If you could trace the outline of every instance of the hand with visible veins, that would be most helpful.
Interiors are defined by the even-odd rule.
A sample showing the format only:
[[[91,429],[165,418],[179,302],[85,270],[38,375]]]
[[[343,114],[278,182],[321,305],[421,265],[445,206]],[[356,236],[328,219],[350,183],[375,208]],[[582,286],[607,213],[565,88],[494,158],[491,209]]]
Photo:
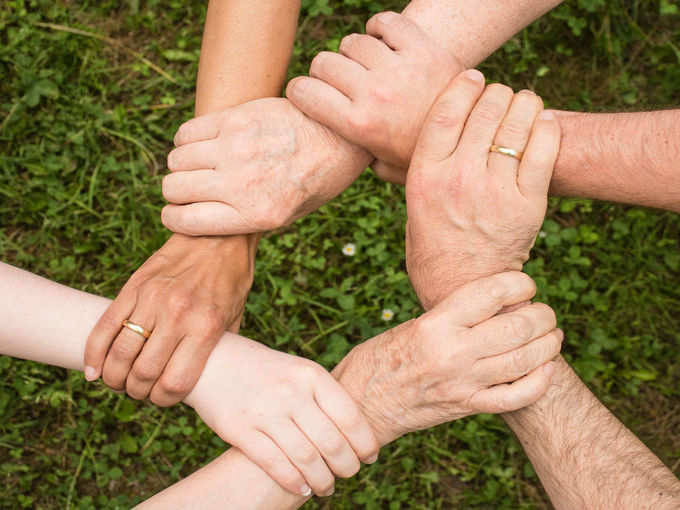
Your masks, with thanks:
[[[550,112],[544,112],[541,99],[528,90],[515,94],[506,86],[495,84],[484,87],[484,78],[478,71],[469,70],[456,77],[431,110],[418,142],[408,174],[406,193],[408,221],[406,231],[406,262],[412,284],[426,309],[441,301],[454,289],[471,280],[508,270],[521,270],[529,255],[546,213],[549,184],[560,147],[560,131],[558,123]],[[521,159],[489,151],[493,144],[525,153]]]
[[[172,231],[188,235],[229,235],[269,231],[288,224],[325,204],[344,190],[356,179],[370,161],[368,154],[304,115],[286,99],[270,98],[254,101],[213,114],[195,118],[182,125],[175,138],[176,149],[169,154],[168,163],[171,173],[163,179],[163,195],[171,203],[162,210],[163,224]]]
[[[332,373],[360,405],[382,446],[409,432],[425,429],[477,413],[502,413],[524,407],[538,400],[548,390],[554,365],[551,361],[560,353],[563,331],[556,329],[556,316],[550,307],[539,303],[527,305],[508,313],[498,315],[502,309],[527,302],[534,297],[536,289],[533,279],[522,273],[509,271],[469,283],[452,294],[436,307],[418,318],[403,324],[354,348]]]
[[[191,391],[216,343],[225,330],[238,331],[247,295],[252,284],[255,252],[255,239],[189,238],[175,235],[135,272],[100,319],[89,336],[85,352],[85,374],[88,381],[100,377],[113,390],[124,390],[133,398],[142,400],[148,398],[157,405],[169,406],[179,402]],[[152,333],[147,340],[141,335],[121,325],[126,319]]]
[[[300,110],[313,119],[327,126],[348,140],[367,149],[378,159],[372,167],[383,180],[405,184],[407,169],[423,124],[433,103],[454,77],[464,70],[464,65],[441,46],[408,17],[392,12],[385,12],[372,17],[366,25],[366,34],[351,34],[342,40],[338,53],[320,52],[312,62],[308,77],[297,77],[287,86],[287,96]]]

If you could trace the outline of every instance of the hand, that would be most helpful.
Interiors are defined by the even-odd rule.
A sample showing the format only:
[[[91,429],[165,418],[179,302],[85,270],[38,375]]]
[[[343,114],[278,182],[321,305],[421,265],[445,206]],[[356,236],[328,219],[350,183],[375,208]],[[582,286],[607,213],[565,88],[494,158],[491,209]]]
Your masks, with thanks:
[[[106,384],[116,390],[126,390],[131,397],[138,399],[150,398],[156,405],[169,406],[178,402],[191,391],[219,337],[226,329],[238,331],[245,301],[252,282],[255,246],[251,238],[189,238],[174,235],[164,246],[144,263],[125,285],[115,300],[100,319],[88,339],[85,352],[86,377],[92,381],[101,375]],[[146,342],[141,335],[120,326],[125,318],[153,333]]]
[[[530,300],[535,294],[535,284],[523,273],[512,272],[499,274],[470,283],[456,291],[435,308],[419,318],[401,325],[354,348],[332,373],[360,404],[382,446],[411,431],[423,429],[478,413],[502,413],[519,409],[537,401],[548,389],[554,365],[551,360],[559,354],[563,335],[556,327],[555,315],[549,307],[538,303],[525,306],[512,312],[497,315],[500,309]]]
[[[185,401],[194,408],[206,423],[224,440],[237,447],[288,491],[308,497],[311,487],[318,496],[331,495],[335,481],[332,472],[341,477],[352,477],[360,468],[360,459],[373,462],[376,458],[379,446],[373,432],[358,406],[334,378],[316,363],[270,349],[256,342],[228,333],[216,346],[197,385]]]
[[[508,270],[520,270],[527,259],[546,214],[548,189],[560,144],[560,126],[549,111],[544,113],[541,99],[528,90],[513,95],[512,89],[501,85],[490,85],[484,90],[482,74],[472,70],[459,74],[433,107],[419,139],[408,174],[406,193],[408,220],[406,231],[406,260],[410,279],[424,307],[429,309],[462,284],[481,277]],[[489,152],[493,144],[525,152],[521,162],[512,157]]]
[[[172,231],[189,235],[224,235],[269,231],[285,225],[325,204],[349,186],[365,168],[371,159],[364,151],[350,144],[326,128],[304,116],[286,99],[270,98],[250,102],[218,113],[196,118],[181,126],[175,138],[177,148],[168,156],[168,166],[173,173],[165,177],[163,184],[164,197],[173,204],[162,209],[163,224]]]
[[[375,15],[366,25],[367,35],[353,34],[342,39],[338,53],[322,52],[315,57],[310,68],[310,77],[301,77],[291,81],[287,89],[287,97],[302,111],[313,119],[327,126],[348,140],[368,149],[380,162],[373,167],[380,177],[390,181],[404,183],[406,173],[420,130],[432,105],[454,76],[464,69],[463,64],[441,47],[407,17],[391,12]]]

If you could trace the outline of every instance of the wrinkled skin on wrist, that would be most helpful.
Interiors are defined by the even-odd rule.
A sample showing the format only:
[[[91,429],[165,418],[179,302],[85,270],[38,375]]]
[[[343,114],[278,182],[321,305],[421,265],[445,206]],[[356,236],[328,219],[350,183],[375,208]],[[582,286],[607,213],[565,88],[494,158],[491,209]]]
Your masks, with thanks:
[[[254,101],[216,113],[194,119],[181,126],[175,138],[176,148],[168,156],[168,165],[172,173],[163,180],[163,195],[172,204],[163,208],[162,217],[164,225],[175,232],[191,235],[226,235],[269,231],[288,224],[325,204],[344,190],[358,177],[371,159],[366,153],[304,115],[286,99],[269,98]]]
[[[546,305],[534,304],[494,317],[502,308],[525,302],[533,296],[536,287],[528,277],[520,273],[506,273],[468,284],[437,307],[419,318],[403,324],[354,348],[332,373],[360,405],[380,441],[384,445],[409,432],[428,428],[480,412],[500,413],[521,408],[534,402],[548,390],[551,373],[545,366],[559,353],[563,336],[555,327],[555,315]]]

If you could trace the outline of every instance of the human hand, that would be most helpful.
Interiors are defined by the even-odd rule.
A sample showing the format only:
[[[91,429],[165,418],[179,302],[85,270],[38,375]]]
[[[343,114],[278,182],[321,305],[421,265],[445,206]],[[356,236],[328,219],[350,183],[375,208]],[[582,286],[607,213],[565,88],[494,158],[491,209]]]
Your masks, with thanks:
[[[463,64],[440,46],[411,19],[393,12],[383,12],[371,18],[366,25],[367,35],[351,34],[342,40],[338,53],[321,52],[313,60],[310,69],[310,77],[300,77],[291,81],[287,88],[287,96],[300,110],[313,119],[327,126],[348,140],[367,149],[379,160],[374,166],[375,172],[386,181],[404,183],[407,169],[422,126],[432,105],[454,76],[464,69]]]
[[[334,474],[341,477],[351,477],[360,469],[360,459],[372,463],[377,456],[379,446],[373,432],[358,406],[341,386],[329,373],[316,363],[270,349],[261,344],[233,334],[226,334],[215,348],[195,388],[185,400],[222,439],[238,448],[286,490],[306,496],[310,494],[310,487],[317,495],[326,496],[333,492]]]
[[[244,304],[252,282],[255,251],[254,239],[244,238],[192,238],[174,236],[136,271],[98,322],[88,339],[85,352],[86,377],[92,381],[101,375],[106,384],[116,390],[125,390],[132,397],[138,399],[150,398],[156,405],[167,406],[177,403],[193,388],[215,344],[225,330],[238,331]],[[125,318],[153,333],[148,340],[121,325]]]
[[[548,188],[560,146],[560,126],[551,113],[544,111],[541,99],[528,90],[515,94],[506,86],[494,84],[484,89],[482,74],[472,69],[455,78],[433,107],[422,131],[409,169],[406,190],[408,220],[406,231],[406,262],[411,281],[424,307],[429,309],[462,284],[481,277],[509,270],[521,270],[530,253],[546,213]],[[522,160],[489,151],[493,144],[525,152]]]
[[[423,429],[478,413],[502,413],[519,409],[537,401],[548,390],[554,365],[551,360],[559,354],[564,334],[556,328],[556,318],[551,308],[539,303],[527,305],[512,312],[496,315],[504,308],[530,300],[535,295],[536,285],[526,274],[509,271],[469,283],[457,290],[436,307],[419,318],[403,324],[354,348],[332,373],[360,405],[382,446],[411,431]]]
[[[226,235],[269,231],[285,225],[325,204],[349,186],[365,168],[371,159],[363,150],[342,139],[325,127],[307,118],[286,99],[269,98],[254,101],[217,113],[195,118],[181,126],[175,138],[176,148],[168,156],[168,165],[172,173],[163,179],[163,194],[171,204],[162,209],[163,224],[172,231],[188,235]]]

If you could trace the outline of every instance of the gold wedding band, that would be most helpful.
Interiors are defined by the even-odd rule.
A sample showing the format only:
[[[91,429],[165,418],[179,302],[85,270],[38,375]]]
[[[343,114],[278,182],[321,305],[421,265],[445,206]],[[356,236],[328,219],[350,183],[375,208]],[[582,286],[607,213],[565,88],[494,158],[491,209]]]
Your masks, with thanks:
[[[508,156],[521,161],[524,154],[523,152],[514,150],[514,149],[502,146],[496,145],[492,145],[489,152],[497,153]]]
[[[147,339],[151,336],[151,332],[147,330],[141,326],[131,322],[129,320],[125,320],[122,322],[122,326],[138,334]]]

